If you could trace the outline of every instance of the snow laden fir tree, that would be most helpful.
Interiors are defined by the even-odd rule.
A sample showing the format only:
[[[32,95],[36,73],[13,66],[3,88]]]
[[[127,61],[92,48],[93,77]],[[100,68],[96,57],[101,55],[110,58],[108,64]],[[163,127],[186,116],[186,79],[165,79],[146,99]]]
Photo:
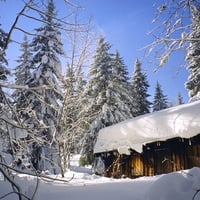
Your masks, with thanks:
[[[140,61],[137,59],[135,63],[135,67],[131,85],[132,99],[132,114],[134,117],[145,114],[150,112],[150,108],[151,104],[148,100],[149,95],[150,96],[147,92],[148,92],[149,85],[148,83],[146,74],[143,71],[142,73],[141,65]]]
[[[196,100],[200,98],[200,39],[199,41],[200,37],[200,7],[194,6],[191,7],[192,19],[192,24],[190,34],[189,36],[190,44],[187,50],[187,55],[186,57],[188,61],[188,69],[190,73],[188,80],[185,85],[186,85],[186,89],[188,89],[189,93],[189,98],[190,96],[191,100]]]
[[[62,93],[59,88],[61,76],[61,64],[58,56],[63,55],[62,43],[60,39],[61,35],[59,30],[60,24],[55,21],[56,17],[55,7],[53,0],[48,1],[47,9],[41,16],[43,24],[40,28],[35,29],[37,33],[30,45],[33,53],[32,64],[31,68],[34,69],[31,73],[30,78],[25,82],[29,90],[24,90],[20,97],[19,96],[21,106],[26,109],[21,112],[21,116],[25,125],[31,131],[29,135],[29,144],[32,164],[36,170],[44,170],[46,168],[47,159],[52,166],[56,160],[53,150],[56,152],[55,134],[58,129],[57,126],[57,119],[60,99],[62,99]],[[46,161],[42,162],[42,156]]]
[[[0,87],[0,114],[1,118],[0,123],[0,135],[1,139],[0,144],[0,150],[1,152],[1,147],[4,142],[7,141],[8,138],[7,133],[7,124],[5,119],[8,119],[10,116],[10,112],[9,107],[7,104],[7,98],[1,86]],[[4,83],[7,79],[7,75],[9,74],[9,70],[7,68],[8,63],[6,57],[5,48],[6,50],[6,41],[8,36],[6,32],[0,27],[0,82]]]
[[[168,105],[167,98],[163,93],[163,91],[160,84],[158,83],[160,82],[157,82],[155,90],[155,93],[153,101],[153,112],[161,110],[168,108]]]
[[[102,38],[100,38],[94,59],[94,61],[90,68],[89,73],[89,80],[86,85],[85,90],[83,96],[83,102],[85,105],[85,112],[87,116],[91,116],[87,132],[85,136],[84,147],[83,153],[87,155],[87,160],[91,162],[91,157],[93,153],[93,146],[96,140],[97,133],[103,128],[117,123],[124,120],[132,117],[131,110],[131,95],[129,91],[128,79],[128,75],[127,69],[123,61],[118,52],[114,55],[110,53],[111,45]]]
[[[18,65],[15,69],[15,84],[18,85],[25,85],[26,81],[30,78],[31,74],[32,67],[32,53],[30,48],[28,39],[27,35],[24,35],[24,40],[22,44],[21,45],[21,50],[20,48],[21,54],[17,60]]]

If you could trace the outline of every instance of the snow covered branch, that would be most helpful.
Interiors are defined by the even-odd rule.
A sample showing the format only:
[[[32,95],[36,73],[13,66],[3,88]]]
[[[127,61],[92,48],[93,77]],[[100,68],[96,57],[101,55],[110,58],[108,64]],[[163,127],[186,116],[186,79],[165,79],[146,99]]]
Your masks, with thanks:
[[[169,59],[174,51],[186,50],[192,42],[198,42],[199,38],[193,37],[191,30],[194,25],[192,22],[193,18],[192,14],[195,7],[199,7],[199,2],[195,0],[193,1],[188,0],[184,0],[179,2],[175,0],[176,1],[167,0],[166,2],[159,5],[155,5],[157,6],[156,16],[151,23],[158,24],[154,30],[148,33],[154,37],[154,41],[145,47],[144,49],[148,55],[154,52],[156,57],[158,60],[158,66],[161,67],[168,63]]]

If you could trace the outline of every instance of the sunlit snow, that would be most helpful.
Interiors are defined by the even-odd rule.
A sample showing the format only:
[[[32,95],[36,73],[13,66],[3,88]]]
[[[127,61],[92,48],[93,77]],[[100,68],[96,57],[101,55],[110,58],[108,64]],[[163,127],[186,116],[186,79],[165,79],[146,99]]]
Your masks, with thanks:
[[[102,177],[93,174],[90,168],[79,167],[75,159],[73,160],[71,170],[66,173],[64,180],[69,180],[73,177],[72,181],[66,182],[62,182],[54,180],[48,180],[44,178],[40,179],[28,175],[16,174],[14,179],[18,184],[25,195],[31,198],[36,190],[34,200],[84,200],[122,200],[193,200],[200,200],[200,194],[196,191],[200,189],[200,168],[193,168],[189,170],[182,171],[151,177],[143,177],[136,179],[117,179]],[[12,191],[8,181],[4,181],[2,175],[0,175],[0,198],[4,195]],[[7,200],[14,200],[18,199],[17,195],[12,193],[5,198]],[[51,177],[62,179],[60,176],[51,175]],[[38,182],[38,188],[36,191],[37,184]]]

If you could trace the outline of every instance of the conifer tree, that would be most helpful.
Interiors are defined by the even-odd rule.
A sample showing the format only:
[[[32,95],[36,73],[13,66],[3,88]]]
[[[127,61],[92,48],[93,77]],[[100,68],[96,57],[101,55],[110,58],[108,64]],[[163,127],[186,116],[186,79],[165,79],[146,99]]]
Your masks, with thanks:
[[[32,55],[27,36],[28,35],[24,35],[24,40],[22,44],[21,45],[21,50],[20,48],[21,54],[17,60],[18,65],[15,69],[15,84],[18,85],[22,85],[22,86],[26,84],[26,80],[27,81],[30,79],[31,75],[31,70],[33,66],[32,65]],[[14,97],[16,102],[16,105],[19,109],[20,105],[22,105],[24,104],[20,101],[24,101],[25,96],[24,98],[22,91],[20,90],[15,90],[15,92],[13,94]],[[19,98],[23,98],[24,99],[19,99]]]
[[[7,102],[9,101],[6,96],[4,91],[2,87],[0,85],[0,138],[1,142],[7,140],[9,137],[8,131],[9,131],[7,127],[8,127],[8,125],[5,120],[1,120],[4,119],[10,119],[10,113],[9,106]],[[6,52],[5,54],[7,36],[8,36],[6,32],[4,32],[4,30],[0,28],[0,80],[2,83],[7,80],[7,75],[10,73],[8,69],[7,68],[8,63],[6,57]],[[10,140],[10,146],[11,144],[12,140],[11,142]]]
[[[27,98],[23,105],[26,109],[23,114],[24,122],[28,127],[34,130],[35,135],[30,135],[30,137],[35,138],[40,138],[41,143],[37,142],[33,143],[32,161],[35,168],[37,169],[41,168],[39,165],[39,160],[40,160],[42,151],[44,151],[43,146],[52,143],[55,136],[54,134],[57,123],[57,113],[59,106],[59,101],[62,97],[59,87],[59,81],[61,78],[61,64],[59,56],[64,54],[62,47],[61,34],[59,30],[60,24],[55,21],[57,14],[55,10],[55,6],[53,0],[49,0],[47,8],[45,12],[41,16],[43,23],[41,27],[36,29],[37,35],[33,39],[31,46],[33,53],[33,57],[32,62],[35,69],[31,75],[30,79],[26,83],[30,89],[25,91],[23,95]],[[51,159],[52,155],[44,155]],[[48,154],[49,152],[44,153]]]
[[[19,57],[17,61],[18,63],[18,65],[15,70],[16,82],[17,85],[24,85],[28,79],[29,79],[31,75],[32,61],[32,53],[30,49],[29,42],[27,36],[28,35],[24,35],[24,40],[22,44],[21,45],[21,49],[20,49],[22,53]]]
[[[179,105],[184,104],[183,99],[183,98],[180,92],[178,94],[177,101],[177,105]]]
[[[133,117],[131,113],[131,103],[132,99],[130,89],[128,73],[127,67],[125,65],[123,60],[120,56],[119,52],[117,51],[114,55],[112,59],[111,72],[111,79],[109,83],[108,88],[111,92],[109,96],[107,94],[107,100],[111,102],[110,103],[109,107],[113,109],[111,111],[115,120],[113,123],[117,123],[124,120],[129,119]]]
[[[6,67],[8,64],[6,57],[6,55],[5,51],[6,47],[5,48],[7,37],[7,33],[5,33],[3,29],[0,28],[0,80],[4,80],[6,79],[9,72],[7,68]],[[1,96],[0,101],[1,103],[2,98]]]
[[[192,6],[192,10],[191,8],[192,14],[192,26],[190,36],[191,40],[190,45],[187,50],[187,59],[189,64],[188,69],[190,74],[186,83],[186,89],[188,89],[190,99],[196,100],[199,99],[200,95],[200,39],[200,8],[198,7]]]
[[[168,103],[167,98],[163,93],[162,88],[161,90],[161,85],[157,82],[155,90],[155,93],[153,103],[153,112],[168,108]]]
[[[123,61],[118,52],[114,55],[110,53],[110,49],[111,45],[102,38],[100,38],[93,64],[91,66],[89,73],[89,80],[86,86],[83,99],[85,99],[86,109],[85,113],[87,114],[87,117],[90,117],[89,125],[85,140],[86,147],[85,148],[85,152],[89,152],[92,153],[94,143],[98,132],[102,128],[112,125],[124,120],[132,117],[130,109],[131,96],[129,90],[128,77],[128,73]]]
[[[105,116],[107,112],[108,107],[107,100],[107,96],[111,93],[108,89],[109,81],[110,80],[112,67],[111,68],[112,60],[111,55],[109,51],[112,46],[102,38],[100,38],[96,52],[96,54],[94,57],[94,61],[90,68],[88,76],[89,76],[89,80],[82,95],[83,97],[83,102],[85,109],[84,114],[86,119],[88,119],[88,127],[86,127],[86,131],[85,135],[84,140],[83,154],[87,154],[87,160],[92,160],[89,158],[93,153],[93,145],[96,139],[97,134],[100,129],[110,125],[113,123]]]
[[[148,100],[148,98],[150,95],[148,93],[149,84],[148,83],[146,74],[143,71],[142,73],[141,65],[140,61],[137,59],[135,63],[135,67],[132,81],[131,85],[132,97],[133,98],[132,105],[132,114],[134,117],[145,114],[150,112],[150,108],[151,104]]]

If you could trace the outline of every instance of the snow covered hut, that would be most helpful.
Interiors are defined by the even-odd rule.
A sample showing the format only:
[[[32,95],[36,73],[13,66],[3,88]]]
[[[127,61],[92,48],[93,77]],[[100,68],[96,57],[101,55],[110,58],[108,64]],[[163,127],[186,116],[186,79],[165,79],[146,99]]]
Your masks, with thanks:
[[[147,176],[171,172],[186,169],[195,166],[200,166],[200,101],[181,105],[130,119],[109,127],[104,128],[99,131],[96,143],[94,149],[95,158],[101,158],[101,164],[103,160],[104,174],[106,176],[110,176],[119,177],[123,176],[132,177]],[[98,162],[96,166],[98,169]]]

